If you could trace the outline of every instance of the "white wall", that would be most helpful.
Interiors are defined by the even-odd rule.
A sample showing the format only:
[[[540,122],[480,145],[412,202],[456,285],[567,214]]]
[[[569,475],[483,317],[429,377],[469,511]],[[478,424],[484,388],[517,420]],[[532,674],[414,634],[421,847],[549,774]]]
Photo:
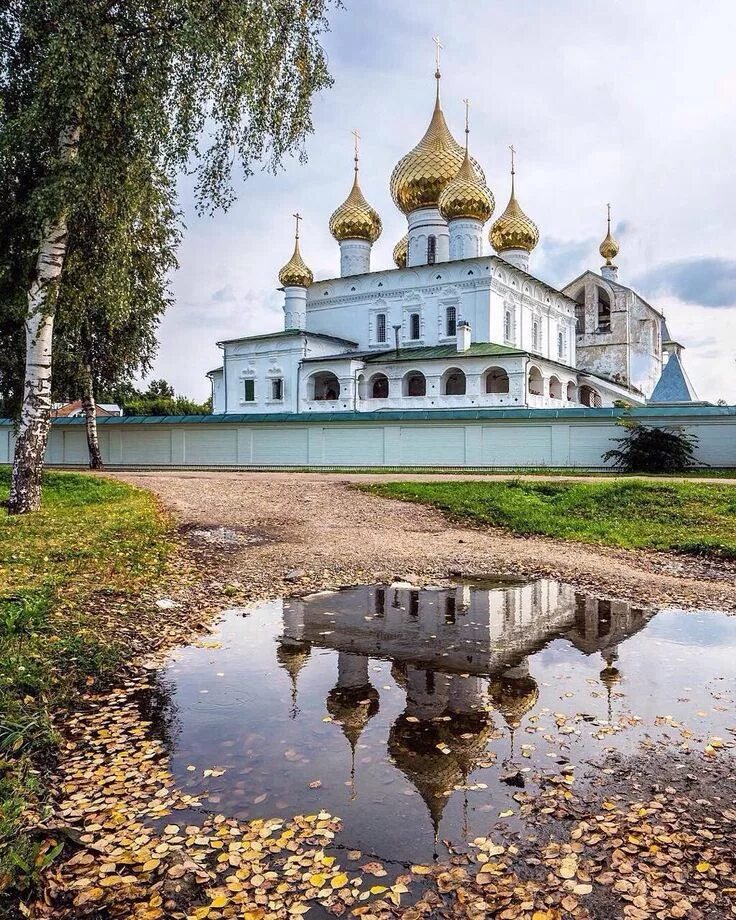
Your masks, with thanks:
[[[106,463],[112,467],[161,466],[400,466],[601,467],[601,456],[623,432],[607,410],[569,410],[556,413],[541,411],[527,419],[522,411],[449,413],[450,418],[410,419],[387,419],[379,412],[343,420],[305,419],[282,421],[232,422],[224,418],[199,423],[122,421],[111,419],[100,424],[101,444]],[[694,409],[687,414],[667,415],[664,410],[636,410],[633,415],[644,424],[681,425],[699,438],[698,458],[709,465],[736,467],[736,407]],[[84,425],[75,421],[53,424],[47,459],[53,465],[86,466]],[[0,462],[9,462],[12,457],[11,425],[0,425]]]

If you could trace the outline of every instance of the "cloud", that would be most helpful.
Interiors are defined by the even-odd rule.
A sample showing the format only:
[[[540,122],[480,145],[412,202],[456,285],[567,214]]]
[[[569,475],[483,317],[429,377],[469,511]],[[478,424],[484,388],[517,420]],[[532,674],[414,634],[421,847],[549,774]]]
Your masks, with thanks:
[[[212,301],[216,303],[221,303],[232,302],[236,300],[235,293],[232,284],[228,284],[223,287],[215,291],[212,295]]]
[[[698,259],[684,259],[659,265],[639,276],[636,282],[647,296],[673,296],[686,303],[695,304],[717,308],[727,308],[736,306],[736,260],[711,257]]]

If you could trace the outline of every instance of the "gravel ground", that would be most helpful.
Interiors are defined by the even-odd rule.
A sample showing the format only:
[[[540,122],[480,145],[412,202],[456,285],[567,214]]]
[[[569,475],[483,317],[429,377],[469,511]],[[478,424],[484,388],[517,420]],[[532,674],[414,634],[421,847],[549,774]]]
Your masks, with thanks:
[[[117,477],[153,491],[176,515],[195,550],[204,556],[214,579],[239,584],[247,597],[255,598],[318,588],[410,577],[424,581],[461,576],[515,575],[552,577],[609,595],[644,602],[736,610],[736,566],[667,554],[599,548],[540,537],[517,537],[497,529],[456,526],[435,509],[371,496],[353,489],[354,482],[406,480],[406,475],[166,471],[117,473]],[[216,531],[210,539],[202,539],[202,531]]]

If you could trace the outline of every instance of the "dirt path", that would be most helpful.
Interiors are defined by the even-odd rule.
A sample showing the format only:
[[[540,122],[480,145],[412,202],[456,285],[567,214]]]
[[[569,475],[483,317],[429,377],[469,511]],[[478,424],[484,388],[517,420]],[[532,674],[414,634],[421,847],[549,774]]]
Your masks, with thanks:
[[[736,610],[736,568],[667,554],[605,549],[538,537],[520,538],[499,530],[456,526],[434,509],[371,496],[353,489],[354,482],[422,479],[417,475],[394,475],[169,471],[117,473],[117,477],[155,492],[175,512],[195,543],[214,561],[212,577],[239,584],[248,598],[324,587],[392,579],[410,576],[426,579],[492,575],[547,576],[634,601]],[[199,531],[222,527],[234,530],[237,536],[212,542]]]

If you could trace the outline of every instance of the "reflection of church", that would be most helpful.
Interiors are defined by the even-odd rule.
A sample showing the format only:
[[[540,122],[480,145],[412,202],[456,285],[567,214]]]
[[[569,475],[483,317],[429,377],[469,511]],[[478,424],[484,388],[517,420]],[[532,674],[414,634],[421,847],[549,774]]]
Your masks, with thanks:
[[[405,695],[405,707],[390,728],[387,753],[425,801],[436,833],[451,792],[467,784],[470,775],[482,761],[490,740],[498,736],[492,717],[495,710],[512,735],[538,702],[539,692],[528,659],[556,637],[565,639],[585,655],[601,653],[605,665],[599,677],[609,693],[609,719],[611,687],[622,677],[614,664],[620,642],[642,629],[654,613],[630,607],[626,602],[602,600],[579,595],[569,586],[542,580],[531,583],[421,590],[408,585],[368,587],[286,600],[283,609],[284,630],[277,651],[278,663],[289,672],[293,688],[292,714],[296,714],[297,679],[313,648],[337,651],[337,681],[327,696],[326,707],[335,722],[339,724],[352,750],[352,778],[355,772],[355,751],[363,730],[379,710],[379,692],[370,682],[369,659],[391,660],[391,675]]]

